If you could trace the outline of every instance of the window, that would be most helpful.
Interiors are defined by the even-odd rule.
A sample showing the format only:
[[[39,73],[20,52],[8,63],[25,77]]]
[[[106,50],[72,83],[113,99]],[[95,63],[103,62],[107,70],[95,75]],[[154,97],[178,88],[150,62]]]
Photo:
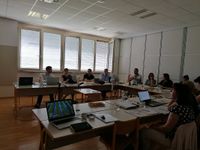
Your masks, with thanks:
[[[108,43],[104,42],[96,42],[96,58],[95,71],[103,71],[106,67],[107,69],[108,60],[108,56],[109,48],[108,50],[109,46]]]
[[[113,59],[113,42],[109,44],[109,50],[108,63],[108,70],[111,71],[112,71]]]
[[[86,69],[91,68],[93,71],[94,65],[94,40],[82,39],[81,52],[81,71],[88,70]]]
[[[78,62],[79,46],[79,38],[73,37],[66,37],[65,40],[65,58],[64,67],[67,68],[71,69],[78,70]]]
[[[32,70],[34,69],[40,71],[45,70],[46,66],[52,66],[54,71],[61,71],[65,68],[69,68],[70,70],[85,71],[90,68],[94,71],[102,72],[106,67],[112,72],[113,50],[113,45],[112,43],[95,40],[77,37],[70,37],[68,36],[64,37],[65,32],[63,35],[59,32],[50,33],[42,30],[21,29],[20,49],[19,54],[20,59],[19,60],[19,65],[20,69],[27,69]],[[61,41],[63,42],[61,46]]]
[[[39,62],[40,44],[40,32],[38,31],[26,30],[22,29],[21,32],[21,43],[20,60],[20,68],[27,69],[39,69]]]
[[[61,62],[61,35],[58,34],[48,33],[45,32],[44,34],[43,49],[43,70],[45,70],[46,66],[52,66],[53,70],[60,70]]]

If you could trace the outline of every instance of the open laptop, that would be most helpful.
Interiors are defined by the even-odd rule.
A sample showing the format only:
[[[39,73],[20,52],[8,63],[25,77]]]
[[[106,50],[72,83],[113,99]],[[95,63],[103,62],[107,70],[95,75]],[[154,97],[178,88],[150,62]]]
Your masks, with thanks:
[[[80,119],[75,117],[75,113],[74,110],[73,105],[70,101],[66,100],[56,100],[58,101],[48,102],[46,104],[47,114],[49,122],[58,129],[61,129],[69,127],[71,124],[83,122]]]
[[[46,78],[46,81],[47,85],[58,85],[59,83],[59,77],[52,77],[50,76]]]
[[[139,91],[138,94],[139,99],[141,102],[145,102],[146,105],[153,107],[159,106],[164,104],[166,103],[160,102],[159,102],[151,100],[150,96],[148,91]]]
[[[19,77],[19,83],[18,81],[19,86],[25,86],[28,85],[26,86],[31,85],[33,84],[33,77]]]

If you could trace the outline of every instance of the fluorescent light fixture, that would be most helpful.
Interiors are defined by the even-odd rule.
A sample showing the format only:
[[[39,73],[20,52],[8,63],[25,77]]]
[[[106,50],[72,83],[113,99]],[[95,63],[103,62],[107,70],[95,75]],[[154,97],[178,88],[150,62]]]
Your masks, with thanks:
[[[33,11],[29,11],[28,16],[33,17],[44,19],[44,20],[48,18],[50,16],[46,14],[41,14],[38,12]]]
[[[46,3],[54,3],[59,2],[59,0],[39,0]]]
[[[95,27],[94,29],[98,31],[104,31],[106,29],[102,27]]]
[[[99,0],[96,2],[103,4],[105,1],[106,0]]]

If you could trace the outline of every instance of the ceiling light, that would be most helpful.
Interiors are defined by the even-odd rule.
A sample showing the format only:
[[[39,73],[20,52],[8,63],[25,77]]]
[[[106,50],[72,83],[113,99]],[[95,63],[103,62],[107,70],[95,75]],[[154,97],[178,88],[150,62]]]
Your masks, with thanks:
[[[33,17],[44,19],[44,20],[48,18],[50,16],[46,14],[41,14],[38,12],[33,11],[29,11],[28,16]]]
[[[59,0],[39,0],[46,3],[54,3],[59,2]]]
[[[102,4],[105,3],[105,0],[98,0],[97,2]]]
[[[104,31],[106,29],[102,27],[95,27],[94,29],[98,31]]]

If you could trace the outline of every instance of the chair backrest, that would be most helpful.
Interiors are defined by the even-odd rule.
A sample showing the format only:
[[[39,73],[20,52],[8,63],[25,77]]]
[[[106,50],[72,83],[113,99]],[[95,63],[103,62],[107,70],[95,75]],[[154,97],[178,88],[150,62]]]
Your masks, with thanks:
[[[113,128],[113,134],[112,141],[111,150],[115,150],[116,143],[116,139],[117,135],[127,135],[127,134],[131,135],[131,134],[135,136],[130,136],[135,138],[132,141],[134,145],[134,149],[138,149],[138,141],[139,131],[138,133],[139,127],[139,119],[133,119],[135,120],[121,121],[116,121]]]
[[[171,144],[173,150],[197,150],[197,129],[195,121],[192,121],[194,122],[184,124],[178,127],[178,129],[176,131],[174,138],[172,142],[172,146]]]

